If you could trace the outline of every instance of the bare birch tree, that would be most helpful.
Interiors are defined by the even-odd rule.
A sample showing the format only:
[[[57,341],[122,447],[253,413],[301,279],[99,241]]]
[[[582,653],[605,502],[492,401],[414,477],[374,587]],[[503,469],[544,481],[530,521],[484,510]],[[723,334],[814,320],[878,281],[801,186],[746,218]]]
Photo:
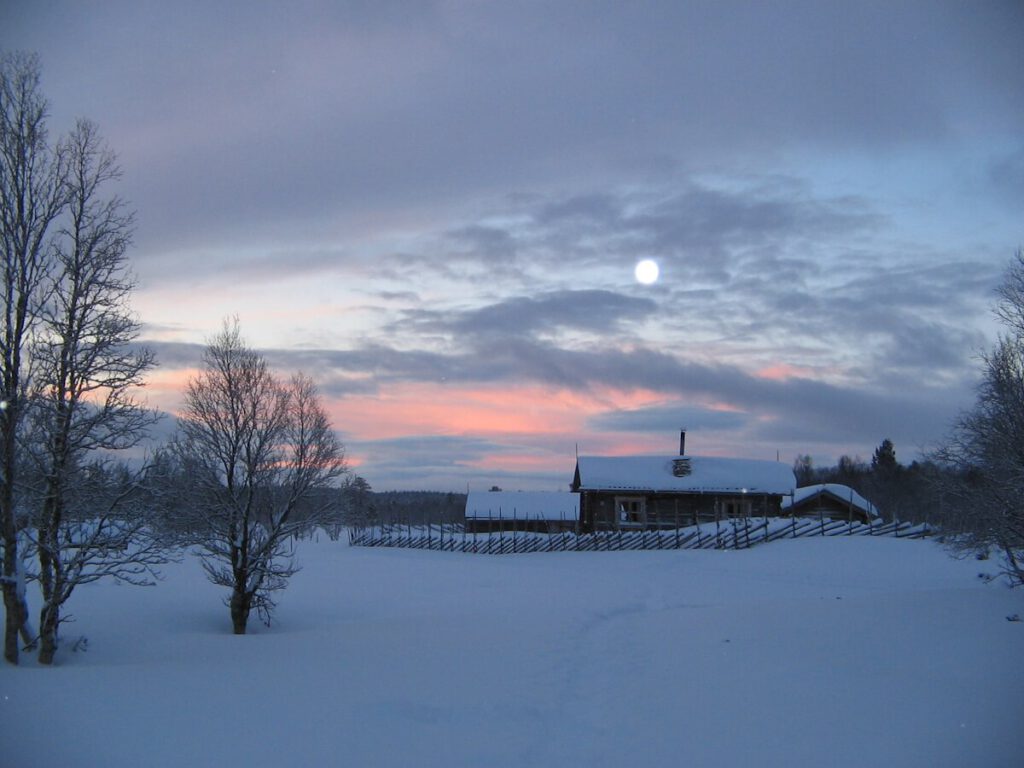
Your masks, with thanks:
[[[107,575],[133,582],[150,575],[154,564],[166,561],[161,547],[148,536],[142,511],[130,504],[136,483],[127,479],[115,482],[96,456],[137,446],[158,416],[139,405],[132,394],[155,363],[151,352],[133,346],[140,328],[127,303],[134,286],[126,259],[133,221],[120,198],[102,196],[106,185],[120,177],[115,157],[103,144],[94,123],[80,120],[62,147],[66,162],[67,211],[54,248],[55,260],[32,354],[36,370],[36,391],[32,401],[26,453],[36,458],[37,502],[32,515],[43,603],[40,614],[40,663],[52,664],[62,607],[77,586]],[[110,489],[97,481],[111,479]]]
[[[294,558],[294,538],[308,527],[331,521],[337,514],[338,493],[321,493],[336,483],[346,471],[344,453],[310,380],[299,374],[284,384],[271,373],[264,358],[245,344],[237,322],[226,322],[221,332],[210,341],[204,355],[204,369],[188,385],[176,451],[193,478],[193,495],[188,501],[203,551],[203,565],[211,582],[231,589],[228,602],[234,634],[244,634],[253,608],[268,623],[274,607],[273,596],[297,570]]]
[[[27,346],[42,304],[41,287],[49,270],[48,243],[52,225],[64,209],[65,195],[61,154],[50,150],[46,124],[47,104],[39,89],[40,67],[35,55],[15,53],[5,55],[0,63],[0,244],[3,261],[3,314],[0,320],[0,522],[0,537],[3,547],[2,588],[5,611],[4,655],[7,662],[18,663],[18,630],[24,631],[27,616],[18,534],[22,526],[17,506],[18,466],[17,442],[25,411],[25,398],[30,378]]]
[[[958,419],[947,442],[936,454],[937,459],[956,472],[944,478],[946,497],[953,508],[945,514],[946,520],[960,545],[979,550],[995,547],[1005,556],[1007,574],[1013,584],[1024,584],[1024,251],[1018,251],[1008,270],[999,292],[1000,300],[995,311],[1007,329],[994,348],[983,355],[983,374],[974,407]]]

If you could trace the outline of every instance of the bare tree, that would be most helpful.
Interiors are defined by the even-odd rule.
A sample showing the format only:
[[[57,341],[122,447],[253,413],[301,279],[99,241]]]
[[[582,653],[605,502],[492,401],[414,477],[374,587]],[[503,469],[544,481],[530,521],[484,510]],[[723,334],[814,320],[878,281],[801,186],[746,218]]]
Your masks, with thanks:
[[[814,484],[816,473],[812,457],[808,454],[798,454],[794,460],[793,467],[794,474],[796,478],[798,487],[808,486]]]
[[[995,315],[1006,325],[1010,334],[1019,339],[1024,338],[1024,249],[1018,249],[1013,258],[1004,276],[1003,282],[998,289],[999,301],[994,310]]]
[[[37,534],[30,542],[40,561],[40,569],[30,577],[39,581],[43,595],[40,622],[39,663],[52,664],[57,645],[59,627],[68,618],[62,608],[77,587],[106,578],[133,585],[152,586],[159,577],[157,567],[176,558],[152,525],[142,470],[132,472],[124,465],[98,459],[83,465],[66,468],[63,477],[66,485],[61,492],[61,513],[58,520],[50,500],[45,500],[41,517]]]
[[[27,614],[18,538],[21,525],[17,509],[18,461],[17,441],[25,410],[25,395],[30,378],[26,347],[42,302],[41,288],[49,270],[48,240],[52,225],[65,207],[62,156],[49,148],[46,124],[47,104],[39,89],[40,68],[36,56],[16,52],[4,56],[0,64],[0,245],[2,249],[4,310],[0,323],[0,467],[0,531],[3,547],[2,587],[5,610],[4,657],[13,664],[18,662],[18,632],[24,630]]]
[[[283,384],[270,371],[264,358],[245,344],[236,321],[225,325],[206,347],[203,372],[189,382],[176,449],[182,463],[191,469],[194,493],[189,502],[203,550],[203,565],[211,582],[231,589],[228,602],[234,633],[244,635],[252,608],[268,623],[274,606],[273,593],[284,588],[297,569],[294,559],[294,539],[304,529],[336,518],[339,493],[321,493],[339,480],[346,470],[343,449],[331,428],[312,381],[300,375]]]
[[[160,547],[148,537],[140,512],[129,504],[136,482],[116,482],[106,491],[96,481],[106,476],[93,456],[136,446],[158,416],[135,401],[132,394],[155,363],[151,351],[134,347],[140,326],[127,307],[133,285],[126,258],[133,220],[119,197],[102,198],[104,186],[120,176],[114,155],[101,142],[95,124],[81,120],[62,147],[67,163],[67,213],[54,248],[55,262],[32,351],[36,371],[26,452],[36,459],[37,503],[33,518],[43,603],[40,615],[40,663],[52,663],[62,607],[77,586],[106,574],[132,582],[166,559]]]
[[[1006,557],[1006,573],[1014,584],[1024,584],[1024,321],[1024,252],[1018,251],[1006,274],[1000,293],[1001,299],[995,310],[1008,329],[994,348],[983,355],[983,374],[974,407],[958,419],[947,442],[936,454],[936,458],[955,471],[946,477],[946,497],[953,510],[945,515],[960,545],[981,551],[996,546]]]

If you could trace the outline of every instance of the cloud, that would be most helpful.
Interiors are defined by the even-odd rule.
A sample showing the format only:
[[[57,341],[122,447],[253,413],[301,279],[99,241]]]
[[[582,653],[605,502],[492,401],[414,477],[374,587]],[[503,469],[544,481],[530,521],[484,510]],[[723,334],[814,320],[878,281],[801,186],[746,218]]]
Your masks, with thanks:
[[[474,320],[501,322],[500,314],[526,305],[518,296],[609,291],[658,303],[663,323],[682,318],[690,325],[715,326],[738,308],[764,302],[781,291],[802,292],[845,269],[839,261],[848,254],[835,248],[834,242],[862,243],[876,240],[888,222],[864,199],[849,195],[834,197],[815,195],[804,181],[772,176],[710,182],[684,176],[669,182],[620,190],[566,195],[527,195],[479,213],[475,221],[413,239],[400,254],[382,259],[383,276],[441,288],[463,301],[411,312],[401,320],[437,318],[451,310],[461,313],[470,296],[475,304],[488,304]],[[641,256],[658,260],[663,280],[640,294],[633,282],[633,266]]]
[[[150,284],[187,283],[193,286],[221,286],[228,280],[235,285],[251,285],[284,278],[293,279],[305,276],[356,271],[362,266],[358,258],[341,249],[296,247],[282,248],[271,246],[208,252],[200,251],[177,254],[174,258],[161,258],[145,265],[146,278]]]
[[[458,335],[461,339],[474,338],[473,344],[486,343],[495,337],[532,336],[566,330],[606,333],[616,331],[629,321],[639,322],[657,310],[657,304],[649,298],[633,297],[605,290],[564,290],[544,293],[538,296],[514,297],[478,308],[460,311],[415,310],[406,312],[398,325],[406,329],[408,322],[427,332],[442,331]]]
[[[449,392],[571,389],[595,401],[605,391],[644,393],[644,399],[615,397],[586,426],[623,440],[684,416],[743,451],[762,440],[866,440],[889,423],[908,439],[933,434],[970,395],[974,351],[986,343],[986,303],[1015,242],[1022,181],[1019,129],[1024,109],[1019,4],[900,3],[646,4],[639,7],[601,0],[524,6],[495,3],[312,3],[301,11],[258,2],[243,15],[216,3],[175,10],[116,1],[87,9],[64,2],[22,4],[8,12],[3,31],[20,46],[40,51],[55,135],[80,114],[96,118],[126,171],[119,191],[139,212],[134,258],[153,349],[170,372],[153,390],[163,404],[201,355],[200,327],[233,312],[256,318],[252,331],[276,369],[312,372],[332,402],[368,402],[416,384],[441,399]],[[507,442],[433,444],[441,454],[484,463]],[[662,278],[654,286],[636,286],[632,268],[641,256],[658,260]],[[469,472],[458,460],[437,472]],[[788,372],[774,382],[758,371]]]
[[[726,411],[680,404],[674,405],[661,405],[638,409],[608,411],[588,420],[588,426],[598,431],[639,432],[648,432],[664,436],[671,434],[674,428],[701,430],[738,430],[749,425],[750,419],[746,414],[734,411]]]
[[[387,478],[386,485],[376,489],[417,487],[426,489],[449,490],[484,490],[495,483],[507,489],[565,489],[571,480],[572,454],[568,451],[554,453],[534,445],[525,447],[473,437],[415,434],[400,438],[387,440],[351,441],[348,446],[351,451],[359,455],[361,464],[353,470],[358,474],[373,478]],[[529,459],[524,467],[521,459],[524,451]]]
[[[512,451],[507,417],[526,404],[503,403],[502,388],[517,393],[536,386],[531,402],[542,402],[544,392],[590,393],[591,405],[575,414],[578,431],[572,429],[574,404],[569,398],[559,403],[549,393],[547,407],[565,415],[558,436],[595,443],[594,434],[669,436],[685,425],[703,447],[711,444],[791,446],[793,451],[821,453],[823,445],[869,446],[888,436],[900,445],[915,448],[937,441],[957,409],[969,402],[969,391],[952,386],[894,388],[890,381],[874,386],[841,386],[792,375],[780,380],[761,377],[734,365],[699,363],[668,352],[633,345],[626,349],[598,345],[574,350],[529,336],[511,336],[494,345],[432,352],[376,344],[349,349],[274,349],[264,354],[282,373],[297,369],[314,371],[325,399],[343,415],[350,399],[362,412],[361,399],[371,394],[373,409],[354,421],[339,414],[338,425],[352,431],[345,440],[365,464],[364,475],[386,479],[390,487],[402,487],[406,479],[417,487],[459,487],[456,478],[484,475],[501,485],[519,476],[548,488],[559,473],[543,471],[546,460],[520,462],[519,470],[503,469],[501,456]],[[534,452],[545,442],[533,421],[549,418],[540,413],[516,419],[520,443]],[[157,344],[158,353],[182,365],[196,362],[200,345]],[[607,393],[643,393],[652,406],[616,407]],[[395,439],[367,439],[384,425],[379,419],[386,418]],[[395,423],[394,399],[409,410],[410,421]],[[496,388],[484,400],[472,394],[474,387]],[[441,409],[416,406],[417,402],[445,404]],[[607,411],[594,410],[595,404],[608,399]],[[469,419],[460,415],[460,409],[478,414]],[[416,385],[416,397],[405,391],[408,385]]]
[[[679,273],[695,266],[709,275],[723,275],[730,267],[741,265],[740,256],[749,259],[752,251],[876,231],[885,219],[871,210],[867,200],[848,196],[836,198],[814,196],[804,183],[791,178],[765,177],[714,183],[683,176],[672,183],[614,194],[588,195],[547,202],[532,213],[533,228],[526,227],[527,237],[521,239],[536,243],[539,251],[561,259],[566,246],[588,259],[596,252],[653,255],[668,261]],[[777,258],[775,250],[769,258]]]
[[[148,347],[155,355],[158,366],[171,369],[190,368],[196,368],[200,366],[205,347],[201,344],[182,342],[171,342],[156,340],[148,338],[143,338],[136,344],[136,348]],[[154,330],[148,328],[144,330]]]
[[[504,216],[485,214],[478,223],[442,233],[422,253],[400,256],[400,267],[354,281],[373,317],[362,336],[333,351],[315,342],[294,355],[304,370],[332,369],[325,386],[335,393],[371,391],[378,382],[422,376],[427,381],[521,379],[575,382],[571,352],[659,349],[677,350],[679,359],[727,365],[749,371],[782,363],[827,373],[835,381],[905,381],[916,374],[948,378],[960,375],[983,340],[977,326],[963,320],[977,315],[998,271],[956,255],[925,251],[904,255],[882,239],[886,223],[864,199],[817,197],[804,184],[791,179],[750,177],[742,184],[712,186],[684,179],[681,188],[522,199]],[[637,253],[658,257],[664,278],[655,286],[643,290],[631,281]],[[259,260],[258,279],[296,275],[288,258]],[[328,268],[329,254],[298,263],[298,270]],[[441,257],[457,251],[459,268]],[[848,238],[857,248],[836,247]]]
[[[435,435],[410,435],[399,438],[379,440],[365,440],[351,443],[367,461],[372,463],[379,469],[386,469],[389,474],[404,467],[426,472],[448,471],[456,467],[466,467],[491,455],[504,453],[507,449],[497,442],[474,437]]]
[[[41,50],[55,106],[109,124],[111,143],[122,151],[129,197],[142,210],[140,240],[150,252],[180,251],[201,243],[282,242],[305,231],[320,241],[338,226],[363,228],[368,212],[478,199],[500,189],[546,190],[596,177],[645,177],[661,169],[743,167],[793,146],[898,148],[914,141],[939,139],[977,123],[1016,128],[1024,99],[1014,30],[1020,14],[996,5],[979,14],[955,4],[862,4],[853,10],[812,3],[789,6],[668,4],[635,9],[617,5],[568,4],[511,10],[498,5],[418,4],[402,12],[354,10],[374,4],[351,3],[294,14],[269,4],[240,17],[221,8],[193,8],[186,14],[115,2],[89,11],[65,5],[14,11],[7,32],[22,45]]]
[[[1004,201],[1015,210],[1019,210],[1020,201],[1024,198],[1024,146],[1015,151],[994,159],[989,165],[988,172],[990,182]]]
[[[446,354],[402,351],[378,347],[347,352],[318,353],[326,367],[370,372],[377,383],[406,381],[447,381],[460,384],[531,383],[577,391],[593,391],[604,387],[625,391],[644,390],[691,402],[711,399],[727,405],[732,412],[721,412],[693,406],[667,406],[601,416],[591,425],[599,429],[647,431],[662,419],[670,420],[675,431],[681,418],[710,429],[736,430],[756,424],[758,436],[763,437],[772,430],[821,438],[867,438],[888,426],[915,442],[932,438],[938,424],[945,424],[967,393],[958,389],[916,390],[910,393],[879,389],[844,387],[797,377],[781,381],[758,377],[734,366],[698,364],[663,352],[643,348],[570,350],[537,341],[518,339],[496,347],[486,355],[470,352]],[[302,353],[280,353],[281,358],[296,361]]]

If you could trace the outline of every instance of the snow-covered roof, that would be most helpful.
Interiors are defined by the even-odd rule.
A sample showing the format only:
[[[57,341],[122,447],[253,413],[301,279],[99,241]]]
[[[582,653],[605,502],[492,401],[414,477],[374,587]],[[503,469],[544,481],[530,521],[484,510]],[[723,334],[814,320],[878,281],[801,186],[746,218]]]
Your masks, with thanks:
[[[466,519],[575,520],[579,518],[579,494],[566,492],[469,492],[467,499],[465,515]]]
[[[787,509],[793,504],[800,504],[823,494],[832,496],[841,502],[851,504],[856,508],[874,517],[880,515],[877,507],[850,487],[842,484],[817,484],[796,489],[792,499],[783,499],[782,508]]]
[[[604,457],[581,456],[576,460],[582,490],[638,490],[659,492],[791,494],[796,486],[795,477],[791,468],[784,463],[758,460],[689,456],[650,456]]]

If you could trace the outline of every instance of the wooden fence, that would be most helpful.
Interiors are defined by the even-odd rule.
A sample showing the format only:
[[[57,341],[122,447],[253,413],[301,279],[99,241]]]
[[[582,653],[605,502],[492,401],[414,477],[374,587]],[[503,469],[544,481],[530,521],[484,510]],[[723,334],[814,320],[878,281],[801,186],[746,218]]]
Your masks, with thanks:
[[[461,524],[417,525],[388,524],[370,527],[349,528],[349,541],[352,546],[409,548],[485,554],[507,554],[535,552],[682,549],[742,549],[773,540],[814,536],[891,536],[916,539],[932,535],[929,525],[897,522],[867,524],[818,518],[742,518],[670,530],[539,533],[518,531],[483,533],[467,532]]]

